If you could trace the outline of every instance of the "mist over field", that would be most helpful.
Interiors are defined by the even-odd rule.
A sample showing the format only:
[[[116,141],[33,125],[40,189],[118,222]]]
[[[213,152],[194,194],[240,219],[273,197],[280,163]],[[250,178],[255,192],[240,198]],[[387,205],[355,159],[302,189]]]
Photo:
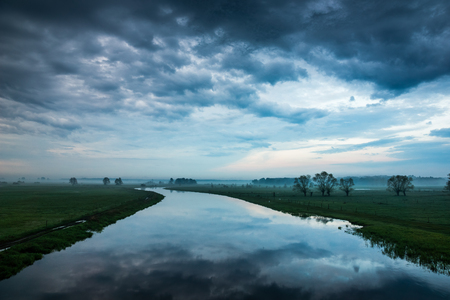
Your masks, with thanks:
[[[28,182],[45,176],[45,182],[73,176],[91,178],[115,177],[142,179],[179,178],[242,180],[293,177],[325,171],[341,176],[407,175],[444,177],[449,173],[450,155],[450,3],[446,1],[354,1],[348,0],[294,1],[83,1],[0,1],[0,179],[10,181],[25,177]]]

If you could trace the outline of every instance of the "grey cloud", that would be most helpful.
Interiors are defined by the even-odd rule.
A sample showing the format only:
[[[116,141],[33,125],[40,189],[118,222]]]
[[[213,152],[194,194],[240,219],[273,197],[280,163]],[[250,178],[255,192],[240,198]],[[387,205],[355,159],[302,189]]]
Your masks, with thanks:
[[[326,50],[338,60],[345,62],[351,70],[348,77],[373,81],[383,87],[394,90],[407,88],[448,73],[448,47],[447,42],[448,22],[445,17],[449,5],[442,1],[429,1],[425,4],[417,5],[394,1],[377,4],[355,2],[350,0],[337,2],[321,1],[282,1],[262,2],[249,0],[236,2],[232,1],[217,1],[213,3],[194,1],[188,4],[182,1],[171,1],[144,3],[134,1],[120,2],[75,3],[67,6],[57,5],[50,1],[41,1],[39,7],[30,3],[4,2],[2,9],[6,13],[16,13],[36,22],[41,22],[47,25],[62,26],[68,29],[73,26],[119,36],[133,45],[142,44],[145,49],[153,49],[152,37],[157,34],[172,36],[204,36],[215,37],[214,30],[221,29],[227,38],[219,37],[222,42],[239,41],[258,47],[276,47],[287,50],[296,49],[300,46],[301,53],[307,53],[320,47]],[[364,66],[367,71],[348,65],[352,58],[362,63],[371,64],[377,67]],[[179,26],[175,20],[181,17],[188,17],[190,26]],[[171,13],[161,14],[159,8],[164,5],[171,8]],[[316,64],[323,63],[322,57]],[[336,72],[341,72],[335,68],[330,68]],[[113,22],[118,19],[126,22]]]
[[[239,51],[234,50],[233,52],[227,55],[220,61],[221,67],[224,70],[237,70],[242,71],[246,74],[253,76],[255,83],[268,83],[274,86],[277,82],[292,81],[297,81],[299,77],[303,78],[308,76],[306,69],[298,68],[289,61],[273,61],[266,63],[261,62],[254,57],[255,53],[254,51],[253,56],[248,53],[242,53]]]
[[[165,77],[162,79],[159,78],[155,81],[158,82],[156,87],[152,91],[155,95],[159,97],[164,96],[168,96],[176,94],[183,95],[187,92],[196,92],[201,89],[210,89],[214,86],[211,81],[211,75],[207,72],[188,72],[190,73],[183,74],[177,73],[172,75],[160,74]]]
[[[218,104],[242,110],[260,117],[274,117],[295,124],[302,124],[311,119],[326,116],[324,110],[284,108],[276,104],[259,103],[256,94],[259,85],[298,80],[309,75],[304,70],[291,63],[294,58],[301,58],[322,70],[346,80],[362,80],[372,82],[378,87],[373,99],[390,99],[421,83],[450,74],[450,24],[448,17],[450,3],[436,0],[418,4],[395,1],[372,3],[348,0],[336,1],[272,1],[264,2],[253,0],[231,1],[101,1],[61,3],[43,0],[38,3],[31,1],[1,1],[0,9],[0,97],[29,105],[28,110],[39,114],[38,106],[55,111],[69,110],[73,115],[93,112],[114,113],[119,110],[137,110],[123,102],[130,97],[155,102],[143,113],[153,117],[179,118],[188,115],[196,107],[204,107]],[[241,79],[241,83],[232,83],[219,77],[217,73]],[[262,63],[256,58],[264,53],[269,59]],[[21,115],[11,110],[10,120]],[[179,18],[185,18],[185,25],[178,23]],[[41,121],[49,126],[58,126],[46,121]]]
[[[331,149],[319,151],[315,151],[315,153],[324,154],[329,154],[346,152],[360,150],[364,149],[368,147],[376,147],[390,145],[397,143],[401,141],[400,139],[390,138],[386,138],[388,139],[382,139],[370,142],[364,143],[348,146],[338,147],[336,148],[332,147]]]
[[[276,103],[269,103],[255,102],[250,105],[246,110],[260,117],[275,117],[290,123],[301,124],[305,123],[310,120],[316,118],[321,118],[327,115],[327,112],[319,109],[305,109],[293,108],[289,106],[281,106]]]
[[[432,80],[450,73],[449,36],[450,23],[447,17],[450,4],[444,1],[430,1],[418,4],[395,1],[375,3],[344,0],[339,2],[321,1],[275,1],[271,2],[243,1],[236,3],[227,1],[204,4],[194,4],[184,8],[191,15],[190,19],[193,26],[209,33],[220,27],[228,38],[224,41],[234,40],[249,44],[249,47],[276,47],[288,52],[293,51],[310,62],[346,80],[364,80],[376,83],[381,90],[391,91],[393,96],[423,82]]]
[[[441,128],[443,129],[436,130],[432,130],[429,135],[432,136],[442,137],[446,138],[450,138],[450,128]],[[431,124],[431,122],[428,123]]]
[[[412,163],[412,162],[416,162],[419,164],[426,162],[431,163],[436,163],[440,165],[447,165],[450,163],[450,159],[448,154],[450,151],[450,144],[443,142],[424,142],[420,143],[409,143],[402,145],[395,146],[392,150],[393,152],[391,155],[392,157],[401,158]]]
[[[1,99],[0,100],[0,132],[22,134],[27,132],[38,133],[41,128],[35,125],[45,126],[49,135],[66,136],[71,133],[69,132],[82,128],[77,118],[66,114],[62,115],[47,113],[44,109],[32,111],[22,104],[18,103],[10,103]]]
[[[276,63],[270,63],[265,66],[263,72],[255,76],[258,80],[258,82],[267,82],[274,86],[277,82],[290,81],[296,81],[300,77],[307,77],[307,72],[305,69],[297,68],[290,63],[280,63],[274,62]]]

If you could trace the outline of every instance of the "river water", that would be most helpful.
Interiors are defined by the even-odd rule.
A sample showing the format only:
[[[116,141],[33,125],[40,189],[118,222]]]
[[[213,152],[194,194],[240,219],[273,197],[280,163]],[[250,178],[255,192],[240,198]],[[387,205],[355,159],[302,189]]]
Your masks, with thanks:
[[[345,232],[352,229],[352,225],[346,221],[321,218],[298,218],[239,200],[223,196],[155,189],[166,196],[164,200],[153,206],[106,228],[102,232],[63,251],[51,253],[13,277],[0,282],[0,299],[243,299],[450,299],[450,277],[434,273],[400,259],[392,259],[382,254],[380,249],[368,247],[363,239]]]

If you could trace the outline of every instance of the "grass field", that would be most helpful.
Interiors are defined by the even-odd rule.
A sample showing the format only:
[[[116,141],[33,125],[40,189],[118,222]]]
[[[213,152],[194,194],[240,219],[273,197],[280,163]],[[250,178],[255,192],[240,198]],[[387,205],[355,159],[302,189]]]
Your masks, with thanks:
[[[0,187],[0,244],[50,227],[55,227],[60,225],[80,218],[124,203],[142,196],[142,191],[133,190],[133,186],[118,186],[110,185],[106,186],[100,185],[79,185],[73,186],[68,185],[21,185],[15,186],[9,185]]]
[[[420,187],[404,196],[397,196],[387,191],[383,188],[373,189],[359,187],[347,197],[342,191],[337,190],[329,197],[322,197],[319,192],[314,192],[312,197],[294,192],[292,188],[255,186],[250,188],[237,186],[209,185],[197,185],[191,186],[169,187],[173,189],[217,194],[233,197],[297,216],[317,215],[348,220],[354,224],[363,225],[363,228],[354,233],[368,240],[371,245],[377,245],[381,247],[386,255],[408,259],[410,261],[421,265],[433,271],[450,275],[450,194],[442,192],[442,187]]]
[[[52,186],[27,186],[4,186],[0,188],[0,232],[1,240],[0,245],[27,236],[42,232],[48,229],[69,223],[76,220],[85,219],[86,222],[61,230],[51,232],[24,242],[13,245],[0,253],[0,280],[10,277],[46,254],[66,248],[78,241],[83,240],[92,236],[92,231],[100,231],[105,227],[119,220],[129,216],[162,200],[163,196],[155,193],[134,190],[132,186],[96,186],[90,185],[66,186],[62,185]]]

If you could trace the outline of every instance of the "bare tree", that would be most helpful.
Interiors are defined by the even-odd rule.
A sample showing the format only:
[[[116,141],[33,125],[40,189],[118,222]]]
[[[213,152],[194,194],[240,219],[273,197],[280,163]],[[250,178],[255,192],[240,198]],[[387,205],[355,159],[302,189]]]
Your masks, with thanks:
[[[293,190],[299,192],[303,193],[305,197],[309,189],[311,181],[311,176],[309,175],[302,175],[298,178],[296,178],[295,177]]]
[[[412,185],[413,178],[405,175],[395,175],[388,179],[387,184],[388,186],[387,190],[392,192],[396,192],[397,197],[401,191],[406,197],[406,192],[410,190],[414,189],[414,185]]]
[[[339,189],[345,192],[348,197],[350,195],[348,194],[354,190],[352,187],[353,185],[354,187],[354,183],[352,178],[346,179],[341,178],[339,184]]]
[[[313,176],[313,180],[315,183],[317,188],[322,194],[323,197],[326,191],[329,197],[337,184],[337,179],[330,173],[329,175],[327,172],[323,171],[323,172],[315,174],[314,178]]]
[[[103,184],[105,185],[110,184],[110,179],[107,177],[106,176],[103,180]]]
[[[77,183],[77,179],[75,177],[71,177],[73,178],[70,178],[69,183],[73,185],[76,185]]]

